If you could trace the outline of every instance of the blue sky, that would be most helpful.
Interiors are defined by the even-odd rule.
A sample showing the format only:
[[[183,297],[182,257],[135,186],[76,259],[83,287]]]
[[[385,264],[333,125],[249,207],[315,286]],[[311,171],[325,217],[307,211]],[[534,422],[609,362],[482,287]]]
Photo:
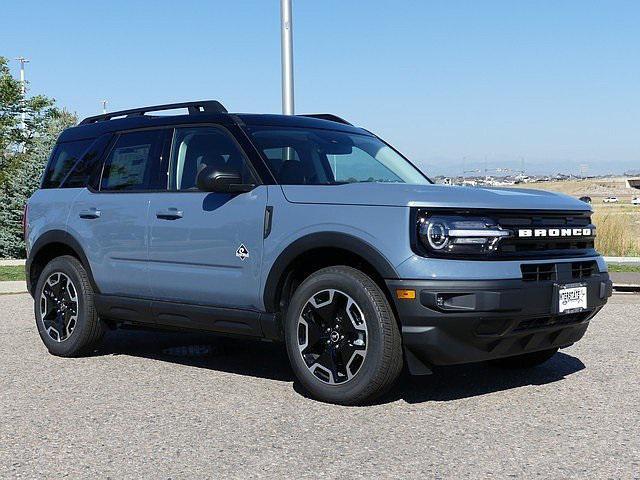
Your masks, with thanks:
[[[577,172],[580,164],[588,164],[590,173],[622,172],[640,165],[640,2],[616,0],[402,1],[293,0],[296,112],[333,112],[380,134],[432,174],[459,174],[464,169],[519,168],[523,160],[528,172],[556,171]],[[100,99],[108,98],[110,110],[175,101],[216,98],[234,112],[280,112],[279,0],[193,1],[18,1],[3,3],[0,55],[31,58],[26,70],[31,92],[54,96],[60,104],[84,117],[101,111]]]

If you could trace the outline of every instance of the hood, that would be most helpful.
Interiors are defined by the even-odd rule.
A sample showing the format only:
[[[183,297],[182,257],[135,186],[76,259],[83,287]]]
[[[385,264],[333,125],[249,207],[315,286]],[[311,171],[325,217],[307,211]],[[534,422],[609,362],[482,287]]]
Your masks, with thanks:
[[[437,185],[420,185],[373,183],[355,183],[340,185],[283,185],[282,189],[287,200],[294,203],[406,207],[456,208],[471,209],[556,210],[573,211],[590,211],[591,207],[578,199],[562,194],[538,190],[517,188],[490,188]]]

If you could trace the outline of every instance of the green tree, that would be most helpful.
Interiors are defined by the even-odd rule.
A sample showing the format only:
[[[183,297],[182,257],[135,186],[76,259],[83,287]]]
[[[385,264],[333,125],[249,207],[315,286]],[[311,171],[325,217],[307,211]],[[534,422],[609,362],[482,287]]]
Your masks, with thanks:
[[[25,249],[22,237],[22,213],[27,200],[37,188],[49,154],[60,132],[76,123],[75,115],[55,107],[55,100],[39,95],[27,98],[23,95],[20,82],[11,76],[6,57],[0,57],[0,258],[19,258],[25,256]],[[23,112],[25,116],[25,129],[21,126]]]

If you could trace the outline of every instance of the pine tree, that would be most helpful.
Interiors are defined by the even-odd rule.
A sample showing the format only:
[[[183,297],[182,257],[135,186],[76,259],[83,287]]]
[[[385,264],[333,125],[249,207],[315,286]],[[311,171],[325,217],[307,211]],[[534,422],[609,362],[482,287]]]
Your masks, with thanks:
[[[22,236],[22,213],[27,200],[37,188],[49,154],[58,136],[63,129],[75,124],[77,118],[68,112],[57,109],[54,104],[54,100],[40,95],[27,98],[23,95],[20,82],[11,76],[5,57],[0,57],[0,258],[23,258],[26,253]],[[24,111],[26,128],[21,127],[21,116]]]

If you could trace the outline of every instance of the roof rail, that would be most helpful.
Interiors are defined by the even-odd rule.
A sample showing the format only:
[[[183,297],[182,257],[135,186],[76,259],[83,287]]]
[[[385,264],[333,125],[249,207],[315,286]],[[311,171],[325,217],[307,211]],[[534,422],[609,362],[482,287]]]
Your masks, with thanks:
[[[110,112],[104,114],[88,117],[81,121],[79,125],[84,125],[109,120],[115,117],[119,117],[142,116],[149,112],[168,110],[183,108],[187,108],[189,115],[201,113],[227,113],[226,109],[219,101],[213,100],[207,100],[205,101],[198,101],[159,105],[145,107],[133,109]]]
[[[306,117],[320,119],[335,122],[352,126],[352,124],[344,119],[336,115],[332,114],[303,114],[297,116]]]

